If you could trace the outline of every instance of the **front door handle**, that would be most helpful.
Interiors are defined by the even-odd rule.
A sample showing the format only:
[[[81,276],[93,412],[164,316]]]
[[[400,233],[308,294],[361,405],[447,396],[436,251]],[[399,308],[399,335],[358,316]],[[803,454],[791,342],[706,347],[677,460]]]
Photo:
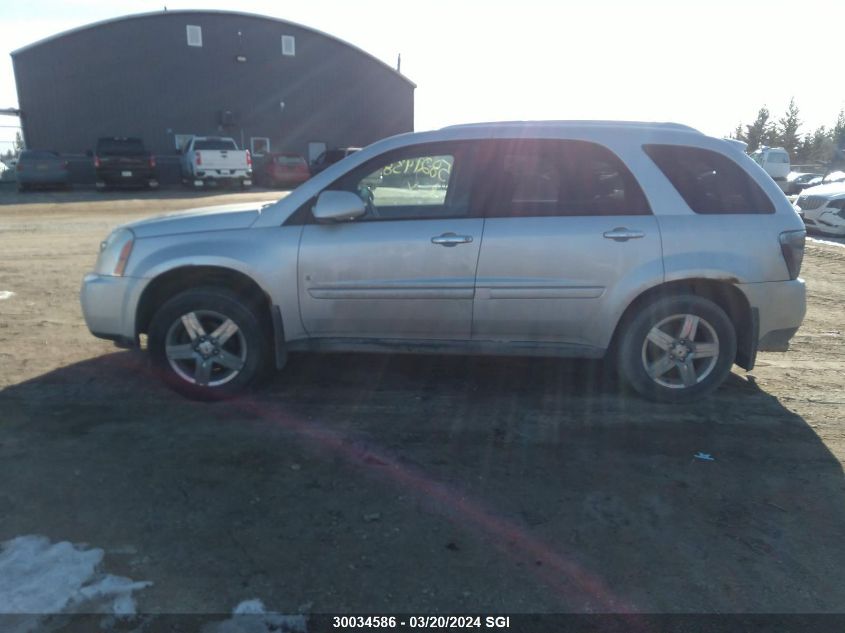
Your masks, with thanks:
[[[615,241],[622,242],[632,239],[637,239],[642,238],[646,235],[643,231],[633,230],[622,227],[617,227],[612,230],[603,233],[603,237],[607,239],[611,239]]]
[[[473,240],[472,236],[466,235],[459,235],[449,232],[431,238],[431,243],[447,247],[453,247],[465,243],[471,243]]]

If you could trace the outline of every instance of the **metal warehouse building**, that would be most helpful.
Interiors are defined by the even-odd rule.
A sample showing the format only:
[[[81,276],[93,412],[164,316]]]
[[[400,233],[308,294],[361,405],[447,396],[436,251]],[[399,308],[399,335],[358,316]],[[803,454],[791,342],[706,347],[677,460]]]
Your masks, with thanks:
[[[413,130],[414,84],[397,71],[362,50],[329,35],[279,19],[235,12],[166,10],[96,23],[51,37],[12,53],[24,138],[29,148],[47,148],[66,153],[80,153],[92,148],[99,136],[140,136],[155,154],[174,154],[186,135],[226,135],[259,155],[268,151],[293,151],[313,158],[324,147],[363,146],[384,137]]]

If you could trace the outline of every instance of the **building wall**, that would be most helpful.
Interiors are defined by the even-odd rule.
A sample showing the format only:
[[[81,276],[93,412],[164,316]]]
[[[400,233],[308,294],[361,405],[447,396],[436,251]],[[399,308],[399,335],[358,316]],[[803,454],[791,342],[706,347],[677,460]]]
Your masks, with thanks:
[[[235,13],[172,11],[127,18],[74,31],[12,53],[24,133],[29,147],[54,149],[61,152],[82,152],[93,148],[99,136],[140,136],[157,155],[175,152],[175,134],[228,135],[249,149],[251,137],[269,137],[272,151],[294,151],[306,155],[308,142],[324,142],[329,146],[364,146],[381,138],[413,129],[413,84],[389,67],[352,46],[315,31],[270,18]],[[186,28],[188,24],[202,27],[202,47],[187,46]],[[281,35],[295,36],[296,55],[292,57],[282,55]],[[221,111],[232,112],[232,125],[221,125]],[[244,64],[235,60],[238,55],[246,57]]]

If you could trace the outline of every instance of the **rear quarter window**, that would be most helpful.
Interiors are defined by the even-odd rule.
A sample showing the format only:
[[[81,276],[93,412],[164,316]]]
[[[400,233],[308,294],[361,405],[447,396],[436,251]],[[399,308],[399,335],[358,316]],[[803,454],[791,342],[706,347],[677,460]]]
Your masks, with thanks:
[[[769,214],[775,211],[772,201],[742,167],[728,157],[715,151],[690,146],[653,144],[643,146],[644,150],[668,179],[691,209],[697,214]]]

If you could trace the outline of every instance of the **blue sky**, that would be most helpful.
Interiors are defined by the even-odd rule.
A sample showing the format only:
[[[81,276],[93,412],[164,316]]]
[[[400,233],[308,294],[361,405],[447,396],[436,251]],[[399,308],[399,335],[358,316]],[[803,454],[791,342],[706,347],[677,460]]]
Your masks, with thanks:
[[[204,2],[166,1],[168,9],[233,9],[274,16],[322,30],[355,44],[393,66],[401,52],[403,72],[416,83],[416,129],[421,130],[467,121],[517,119],[621,119],[678,121],[719,137],[730,133],[740,121],[749,123],[763,104],[779,117],[793,95],[800,106],[804,133],[821,124],[831,125],[845,102],[845,83],[841,78],[845,47],[840,27],[845,21],[845,2],[813,0],[793,1],[711,0],[707,3],[659,0],[574,2],[439,0],[410,2],[318,0],[284,3],[260,0],[238,3],[209,0]],[[166,2],[82,0],[66,2],[44,0],[37,2],[4,2],[0,8],[0,21],[6,53],[47,36],[91,22],[127,14],[162,10]],[[0,108],[17,105],[10,57],[0,58]],[[15,132],[0,127],[0,140],[9,140]],[[1,117],[0,125],[17,123],[13,118]]]

